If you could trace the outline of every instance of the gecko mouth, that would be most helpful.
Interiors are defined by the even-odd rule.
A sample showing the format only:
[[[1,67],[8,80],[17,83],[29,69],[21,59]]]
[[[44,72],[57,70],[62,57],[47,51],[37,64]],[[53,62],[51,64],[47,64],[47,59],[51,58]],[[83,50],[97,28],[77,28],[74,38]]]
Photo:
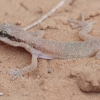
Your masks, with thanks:
[[[19,42],[24,42],[20,39],[13,37],[15,36],[10,36],[9,33],[8,35],[6,31],[2,30],[1,32],[0,30],[0,37],[8,38],[9,40]]]

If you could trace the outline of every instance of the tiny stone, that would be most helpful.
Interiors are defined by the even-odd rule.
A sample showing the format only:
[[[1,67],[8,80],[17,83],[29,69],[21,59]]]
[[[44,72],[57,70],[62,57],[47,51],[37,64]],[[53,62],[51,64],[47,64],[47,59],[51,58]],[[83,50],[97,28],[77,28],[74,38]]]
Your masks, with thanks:
[[[4,94],[0,92],[0,96],[2,96]]]
[[[48,73],[51,73],[51,70],[48,70]]]
[[[21,21],[19,21],[14,24],[16,25],[21,25]]]

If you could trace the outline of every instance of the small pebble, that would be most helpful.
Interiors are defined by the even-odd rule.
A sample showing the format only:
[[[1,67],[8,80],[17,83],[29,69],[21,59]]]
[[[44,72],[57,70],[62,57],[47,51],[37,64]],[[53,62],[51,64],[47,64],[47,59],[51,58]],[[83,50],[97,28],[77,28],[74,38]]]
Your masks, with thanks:
[[[0,92],[0,96],[2,96],[4,94]]]
[[[51,70],[48,70],[49,75],[51,72]]]

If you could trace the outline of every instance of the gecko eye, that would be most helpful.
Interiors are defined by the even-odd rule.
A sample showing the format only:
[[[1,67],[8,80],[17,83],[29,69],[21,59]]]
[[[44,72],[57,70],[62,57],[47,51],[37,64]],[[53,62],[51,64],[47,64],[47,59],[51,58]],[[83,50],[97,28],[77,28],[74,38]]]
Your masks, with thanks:
[[[0,32],[0,36],[5,37],[7,36],[7,32],[3,30],[1,31]]]

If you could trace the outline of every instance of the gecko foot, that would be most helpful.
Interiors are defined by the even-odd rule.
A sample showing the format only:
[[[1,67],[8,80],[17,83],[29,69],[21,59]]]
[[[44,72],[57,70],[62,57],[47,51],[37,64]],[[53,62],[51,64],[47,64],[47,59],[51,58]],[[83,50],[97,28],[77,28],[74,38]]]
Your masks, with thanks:
[[[11,79],[14,80],[19,77],[21,77],[22,80],[23,78],[22,74],[23,75],[22,71],[17,68],[17,70],[11,69],[11,70],[8,74],[12,75],[16,75]]]
[[[82,11],[82,22],[80,22],[76,20],[69,20],[67,21],[72,22],[78,24],[72,27],[73,28],[81,27],[82,28],[78,28],[80,29],[78,30],[85,29],[83,28],[89,25],[90,27],[95,23],[98,21],[88,22],[86,22],[84,17],[84,13]]]

